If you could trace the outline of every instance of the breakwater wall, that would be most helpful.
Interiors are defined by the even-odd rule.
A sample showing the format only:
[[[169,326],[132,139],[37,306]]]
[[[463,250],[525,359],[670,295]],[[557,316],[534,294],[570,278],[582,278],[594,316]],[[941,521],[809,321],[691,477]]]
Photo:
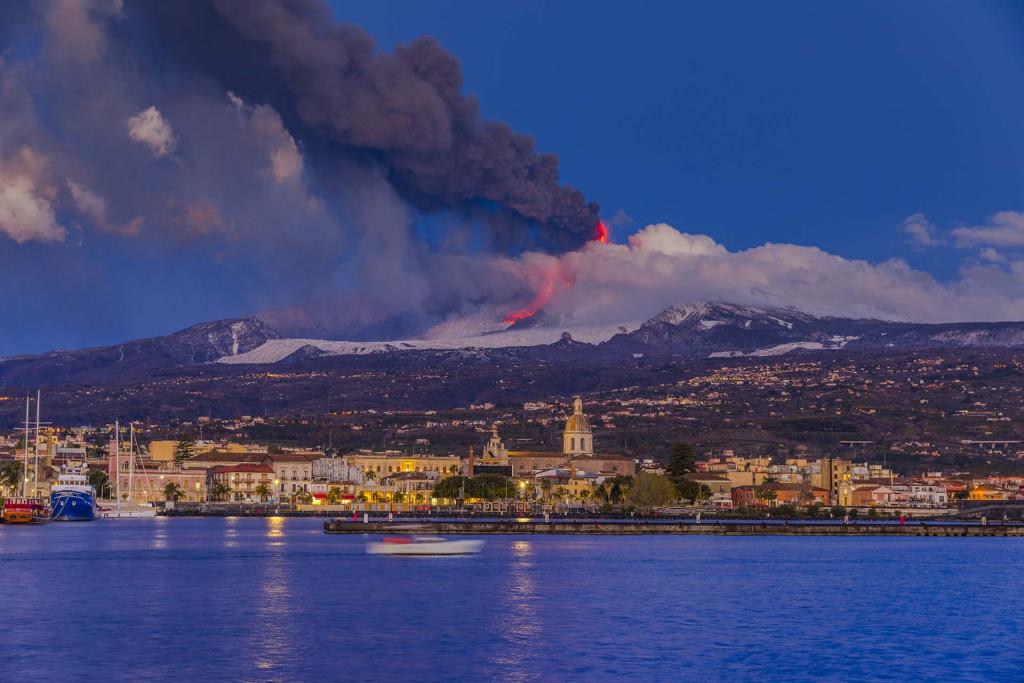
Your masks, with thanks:
[[[758,521],[701,522],[655,522],[642,520],[622,522],[555,520],[546,523],[542,520],[518,521],[434,521],[418,523],[359,522],[346,519],[336,519],[325,522],[324,531],[330,534],[386,534],[393,533],[442,534],[574,534],[615,535],[783,535],[880,536],[977,537],[1007,536],[1024,537],[1024,524],[943,523],[939,522],[917,523],[814,523]]]

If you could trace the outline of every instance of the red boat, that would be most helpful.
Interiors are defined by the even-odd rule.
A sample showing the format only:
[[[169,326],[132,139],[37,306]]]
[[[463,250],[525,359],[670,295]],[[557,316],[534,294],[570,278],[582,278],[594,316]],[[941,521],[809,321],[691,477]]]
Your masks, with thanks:
[[[13,497],[5,499],[0,517],[4,523],[13,524],[39,524],[51,521],[51,512],[47,501],[41,498]]]

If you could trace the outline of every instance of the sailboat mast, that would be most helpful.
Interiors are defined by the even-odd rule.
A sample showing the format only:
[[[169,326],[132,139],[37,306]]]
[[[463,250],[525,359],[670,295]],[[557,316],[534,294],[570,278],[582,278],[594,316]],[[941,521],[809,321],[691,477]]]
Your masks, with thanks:
[[[117,509],[120,510],[120,469],[119,446],[119,421],[115,419],[115,493]]]
[[[127,499],[130,501],[133,500],[133,480],[135,461],[134,421],[130,423],[130,439],[129,458],[128,481],[128,495]]]
[[[28,463],[29,426],[30,408],[30,395],[27,391],[26,396],[25,412],[24,435],[24,446],[23,457],[24,465],[21,480],[21,496],[26,497],[26,490]]]
[[[38,479],[39,457],[40,427],[40,418],[41,390],[37,389],[36,410],[35,436],[34,459],[34,484],[33,495],[38,496],[39,481]]]

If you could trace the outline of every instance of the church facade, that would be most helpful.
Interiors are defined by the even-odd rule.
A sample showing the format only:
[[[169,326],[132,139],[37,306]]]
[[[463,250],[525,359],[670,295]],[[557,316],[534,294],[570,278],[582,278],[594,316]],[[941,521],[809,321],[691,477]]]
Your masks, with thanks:
[[[587,472],[605,476],[630,476],[636,473],[636,462],[624,456],[595,454],[592,429],[588,416],[584,413],[582,399],[578,396],[573,399],[573,411],[566,421],[563,431],[563,451],[508,451],[499,436],[496,424],[493,428],[491,437],[485,447],[479,464],[485,466],[507,465],[513,477],[529,477],[539,470],[564,469]]]

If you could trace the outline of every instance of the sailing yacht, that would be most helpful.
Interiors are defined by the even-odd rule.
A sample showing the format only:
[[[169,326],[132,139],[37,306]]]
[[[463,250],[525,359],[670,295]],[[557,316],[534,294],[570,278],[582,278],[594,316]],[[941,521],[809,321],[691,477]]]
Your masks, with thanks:
[[[114,479],[114,499],[101,501],[98,507],[98,516],[104,519],[141,519],[154,518],[158,510],[148,501],[135,499],[136,465],[141,472],[145,488],[149,488],[145,470],[137,460],[134,436],[134,424],[130,428],[130,444],[127,465],[127,491],[122,497],[121,481],[122,465],[121,467],[120,434],[119,422],[115,422],[114,461],[115,468]]]
[[[24,432],[24,452],[23,471],[24,475],[21,482],[21,496],[4,499],[0,516],[0,521],[10,524],[41,524],[51,522],[51,512],[47,499],[38,497],[39,484],[38,482],[39,456],[38,452],[40,415],[39,414],[40,394],[37,390],[36,405],[35,442],[35,458],[33,496],[29,496],[27,491],[28,483],[30,431],[30,396],[26,396]]]

